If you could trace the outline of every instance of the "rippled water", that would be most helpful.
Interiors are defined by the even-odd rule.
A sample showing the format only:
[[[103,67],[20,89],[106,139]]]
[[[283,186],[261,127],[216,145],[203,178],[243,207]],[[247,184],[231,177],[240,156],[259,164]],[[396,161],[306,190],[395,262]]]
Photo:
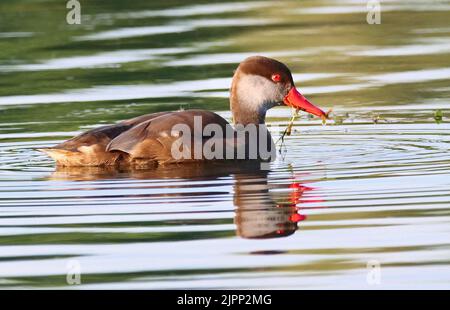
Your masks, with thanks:
[[[366,24],[366,1],[251,1],[247,2],[181,1],[82,1],[82,25],[65,24],[66,7],[59,0],[40,1],[1,1],[0,13],[0,287],[49,287],[80,288],[66,283],[79,267],[83,288],[450,288],[450,129],[449,116],[450,74],[449,1],[382,1],[382,25]],[[251,166],[196,166],[127,171],[108,169],[59,169],[35,148],[53,145],[87,129],[146,113],[183,108],[202,108],[216,111],[229,119],[227,96],[232,71],[243,58],[258,53],[284,60],[291,68],[299,89],[320,106],[334,109],[334,120],[327,126],[302,114],[268,172]],[[274,135],[287,125],[291,110],[280,108],[269,112],[268,122]]]

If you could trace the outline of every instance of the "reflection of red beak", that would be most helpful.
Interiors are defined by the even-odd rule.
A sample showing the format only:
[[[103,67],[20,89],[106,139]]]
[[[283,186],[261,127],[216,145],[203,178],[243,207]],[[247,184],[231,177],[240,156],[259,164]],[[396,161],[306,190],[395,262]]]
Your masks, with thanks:
[[[297,223],[306,219],[306,215],[301,215],[303,214],[294,213],[296,214],[291,215],[289,218],[290,221],[294,223]]]
[[[326,120],[328,115],[319,108],[310,102],[294,87],[292,87],[288,94],[284,99],[285,104],[294,108],[302,110],[309,113],[320,117],[324,120]]]

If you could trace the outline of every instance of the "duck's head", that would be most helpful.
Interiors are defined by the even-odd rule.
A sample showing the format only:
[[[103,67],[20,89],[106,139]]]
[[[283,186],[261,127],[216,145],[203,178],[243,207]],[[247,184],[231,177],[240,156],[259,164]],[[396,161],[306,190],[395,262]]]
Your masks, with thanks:
[[[291,72],[287,66],[276,60],[260,56],[254,56],[246,59],[240,64],[234,74],[231,88],[230,105],[233,117],[235,123],[245,125],[253,123],[256,124],[264,124],[267,110],[275,106],[281,105],[285,105],[302,110],[325,119],[327,114],[307,100],[295,87]]]

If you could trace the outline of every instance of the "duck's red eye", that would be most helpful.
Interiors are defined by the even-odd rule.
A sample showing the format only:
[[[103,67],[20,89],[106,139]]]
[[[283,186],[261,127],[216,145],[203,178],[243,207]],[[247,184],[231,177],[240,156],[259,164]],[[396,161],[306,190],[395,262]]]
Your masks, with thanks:
[[[276,82],[280,82],[281,80],[281,75],[279,74],[273,74],[271,78],[272,78],[272,81]]]

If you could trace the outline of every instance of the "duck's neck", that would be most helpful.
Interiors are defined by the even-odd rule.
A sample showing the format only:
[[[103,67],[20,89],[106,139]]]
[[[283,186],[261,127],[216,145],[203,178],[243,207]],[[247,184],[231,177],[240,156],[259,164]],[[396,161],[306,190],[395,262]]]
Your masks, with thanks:
[[[265,101],[264,92],[259,90],[266,81],[262,81],[263,78],[258,76],[250,75],[239,76],[239,72],[235,74],[231,87],[230,102],[230,107],[233,117],[234,124],[240,124],[244,125],[253,124],[257,125],[260,124],[264,124],[267,110],[271,108],[274,105],[266,100]]]
[[[262,110],[254,109],[249,109],[245,107],[241,104],[237,104],[233,105],[232,110],[233,120],[234,124],[240,124],[245,126],[251,124],[259,125],[261,124],[265,124],[265,121],[266,111]]]

